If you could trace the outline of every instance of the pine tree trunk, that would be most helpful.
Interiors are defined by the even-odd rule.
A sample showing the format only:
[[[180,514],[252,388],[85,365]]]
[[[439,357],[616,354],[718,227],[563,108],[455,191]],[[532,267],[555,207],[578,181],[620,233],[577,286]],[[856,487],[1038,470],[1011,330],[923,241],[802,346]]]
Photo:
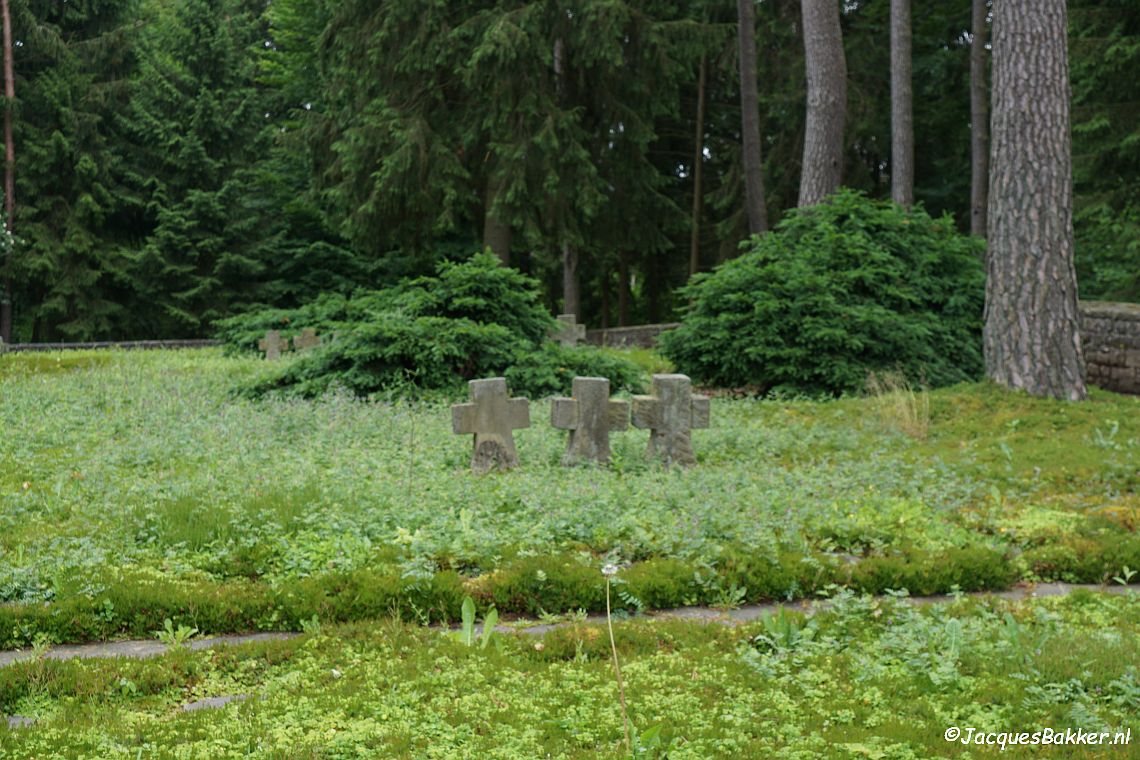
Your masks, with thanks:
[[[512,237],[512,231],[509,223],[502,220],[495,212],[495,202],[502,189],[502,184],[499,180],[488,179],[486,187],[484,216],[483,243],[484,248],[489,248],[497,255],[504,266],[510,266],[510,248]]]
[[[14,88],[13,53],[9,0],[0,0],[0,19],[2,30],[5,104],[4,109],[5,170],[4,185],[5,228],[10,234],[13,230],[14,218],[14,144],[12,126],[12,109],[15,97]],[[13,254],[9,251],[3,264],[3,291],[0,295],[0,340],[10,344],[12,335],[12,303],[11,258]]]
[[[618,289],[618,325],[623,327],[629,325],[629,306],[631,298],[631,279],[628,253],[622,250],[619,254]]]
[[[759,118],[755,26],[755,0],[738,0],[738,27],[740,94],[742,130],[742,163],[744,174],[746,211],[751,235],[767,231],[766,203],[763,184]]]
[[[891,78],[891,176],[892,200],[908,209],[914,202],[914,150],[912,60],[911,0],[891,0],[890,12]]]
[[[986,0],[972,0],[972,39],[970,57],[971,139],[971,173],[972,177],[971,192],[971,234],[983,237],[987,235],[988,172],[989,168],[988,139],[989,118],[988,113],[986,77],[986,28],[987,6]]]
[[[707,75],[707,57],[702,54],[699,67],[698,88],[698,96],[694,145],[693,178],[693,197],[691,219],[690,260],[689,272],[691,276],[697,273],[700,267],[700,224],[702,209],[702,180],[704,149],[704,128]]]
[[[662,288],[659,255],[652,255],[648,257],[645,274],[645,288],[648,323],[656,323],[660,321],[662,312],[661,303]]]
[[[802,6],[807,94],[807,112],[798,206],[815,205],[839,188],[842,178],[845,116],[846,108],[846,66],[839,20],[839,4],[834,0],[802,0]]]
[[[607,264],[601,265],[599,281],[600,283],[600,304],[601,308],[600,321],[600,328],[605,329],[610,327],[611,307],[611,296],[610,292],[611,278],[611,273]]]
[[[583,322],[580,306],[580,286],[578,272],[579,255],[577,249],[568,243],[563,242],[562,247],[563,296],[563,313],[576,315],[579,322]]]
[[[1086,399],[1085,370],[1078,327],[1078,297],[1074,261],[1069,85],[1065,0],[995,0],[993,34],[992,169],[989,198],[989,243],[984,340],[986,374],[998,383],[1037,395],[1073,400]]]

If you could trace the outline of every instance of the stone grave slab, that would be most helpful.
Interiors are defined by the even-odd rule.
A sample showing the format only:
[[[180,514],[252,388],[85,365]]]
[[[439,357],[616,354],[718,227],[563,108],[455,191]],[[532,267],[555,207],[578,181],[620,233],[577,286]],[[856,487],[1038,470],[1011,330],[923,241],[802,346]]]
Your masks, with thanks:
[[[512,398],[508,397],[505,377],[469,381],[470,403],[452,405],[452,426],[455,434],[469,434],[474,436],[474,442],[471,469],[477,473],[484,473],[494,468],[507,469],[517,466],[519,462],[512,430],[530,427],[529,400],[520,397]]]
[[[631,421],[634,427],[651,430],[647,452],[650,457],[659,459],[667,466],[674,464],[687,466],[695,463],[691,439],[691,430],[699,428],[708,428],[710,423],[710,400],[706,397],[692,394],[690,377],[679,374],[662,374],[653,376],[653,395],[633,396]]]
[[[583,461],[608,462],[610,457],[609,435],[611,431],[620,431],[628,429],[629,419],[629,402],[610,399],[610,383],[608,379],[595,377],[574,377],[572,385],[572,397],[557,397],[552,400],[551,423],[553,427],[570,431],[567,448],[562,460],[562,465],[571,466]]]

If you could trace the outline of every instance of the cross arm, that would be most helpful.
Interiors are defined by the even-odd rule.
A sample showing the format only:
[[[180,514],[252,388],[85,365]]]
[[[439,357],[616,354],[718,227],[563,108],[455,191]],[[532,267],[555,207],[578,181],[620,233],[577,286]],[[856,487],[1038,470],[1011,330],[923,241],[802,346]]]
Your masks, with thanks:
[[[711,408],[710,399],[705,396],[694,395],[692,398],[691,415],[691,428],[709,428]]]
[[[637,428],[650,429],[658,427],[659,423],[661,404],[657,397],[636,395],[632,397],[631,414],[631,421],[633,426]]]
[[[475,424],[475,404],[469,403],[457,404],[451,407],[452,415],[452,426],[454,434],[472,434],[476,433]]]
[[[630,406],[629,402],[622,400],[609,400],[607,408],[607,419],[609,430],[623,431],[628,429],[630,417]]]
[[[529,405],[529,400],[524,397],[516,397],[510,399],[508,403],[508,416],[511,429],[530,428]]]
[[[551,414],[551,425],[556,428],[572,430],[577,428],[578,424],[578,403],[576,399],[565,397],[557,397],[552,399]]]

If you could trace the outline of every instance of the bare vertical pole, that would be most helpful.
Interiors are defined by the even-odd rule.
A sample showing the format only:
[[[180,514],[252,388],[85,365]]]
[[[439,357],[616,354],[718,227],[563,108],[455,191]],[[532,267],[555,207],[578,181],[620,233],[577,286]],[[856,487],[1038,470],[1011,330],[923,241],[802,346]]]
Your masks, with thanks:
[[[707,74],[707,56],[702,54],[699,68],[698,95],[693,169],[694,191],[692,207],[692,223],[690,249],[690,277],[699,271],[700,225],[702,202],[702,177],[704,142],[704,128]]]
[[[891,184],[893,201],[908,208],[914,204],[914,140],[913,117],[912,46],[911,0],[891,0],[890,14],[891,96]]]
[[[989,157],[988,133],[989,123],[986,78],[986,40],[987,36],[986,19],[987,15],[986,0],[972,0],[972,38],[970,56],[970,68],[972,179],[971,202],[971,234],[983,237],[987,236],[987,220]]]
[[[742,167],[744,174],[746,212],[750,234],[759,234],[767,231],[766,202],[763,185],[758,96],[755,18],[755,0],[738,0],[738,55],[742,128]]]
[[[13,232],[14,200],[14,144],[12,126],[12,111],[15,95],[14,89],[13,54],[9,0],[0,0],[0,16],[2,16],[3,56],[5,94],[4,117],[5,163],[4,193],[6,221],[6,229],[9,234]],[[0,296],[0,337],[5,342],[10,343],[12,330],[12,291],[10,269],[11,250],[3,263],[3,292]]]

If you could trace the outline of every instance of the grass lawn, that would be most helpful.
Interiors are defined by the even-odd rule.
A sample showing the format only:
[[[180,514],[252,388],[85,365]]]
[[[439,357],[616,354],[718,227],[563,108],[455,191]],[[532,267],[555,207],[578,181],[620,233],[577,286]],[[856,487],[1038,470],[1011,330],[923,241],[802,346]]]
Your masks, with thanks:
[[[368,756],[617,757],[622,749],[622,725],[604,631],[579,625],[538,638],[499,636],[501,648],[472,649],[417,624],[456,620],[464,597],[508,616],[605,609],[604,562],[621,564],[613,601],[625,611],[700,603],[720,606],[839,595],[836,608],[807,622],[793,614],[734,629],[688,623],[625,622],[617,627],[637,732],[659,725],[671,757],[923,757],[997,752],[946,744],[941,732],[957,723],[998,731],[1133,726],[1140,702],[1139,601],[1093,594],[1024,603],[962,601],[922,610],[850,595],[905,590],[912,594],[1004,588],[1020,581],[1140,582],[1140,423],[1140,399],[1100,393],[1083,405],[1032,399],[984,384],[834,401],[714,399],[711,429],[694,432],[697,467],[667,472],[644,459],[645,431],[615,434],[610,468],[559,466],[566,433],[550,428],[548,402],[532,403],[532,428],[516,432],[521,468],[478,478],[469,474],[470,437],[452,435],[446,405],[366,402],[339,395],[316,401],[244,399],[233,390],[266,372],[266,363],[207,351],[4,355],[0,362],[0,641],[4,648],[153,634],[166,620],[201,632],[308,629],[301,639],[210,653],[176,651],[155,662],[28,663],[0,670],[2,709],[39,718],[37,727],[0,734],[0,756],[73,757]],[[241,705],[183,715],[176,707],[203,695],[251,694]],[[1049,757],[1087,756],[1071,748],[1041,748]]]

